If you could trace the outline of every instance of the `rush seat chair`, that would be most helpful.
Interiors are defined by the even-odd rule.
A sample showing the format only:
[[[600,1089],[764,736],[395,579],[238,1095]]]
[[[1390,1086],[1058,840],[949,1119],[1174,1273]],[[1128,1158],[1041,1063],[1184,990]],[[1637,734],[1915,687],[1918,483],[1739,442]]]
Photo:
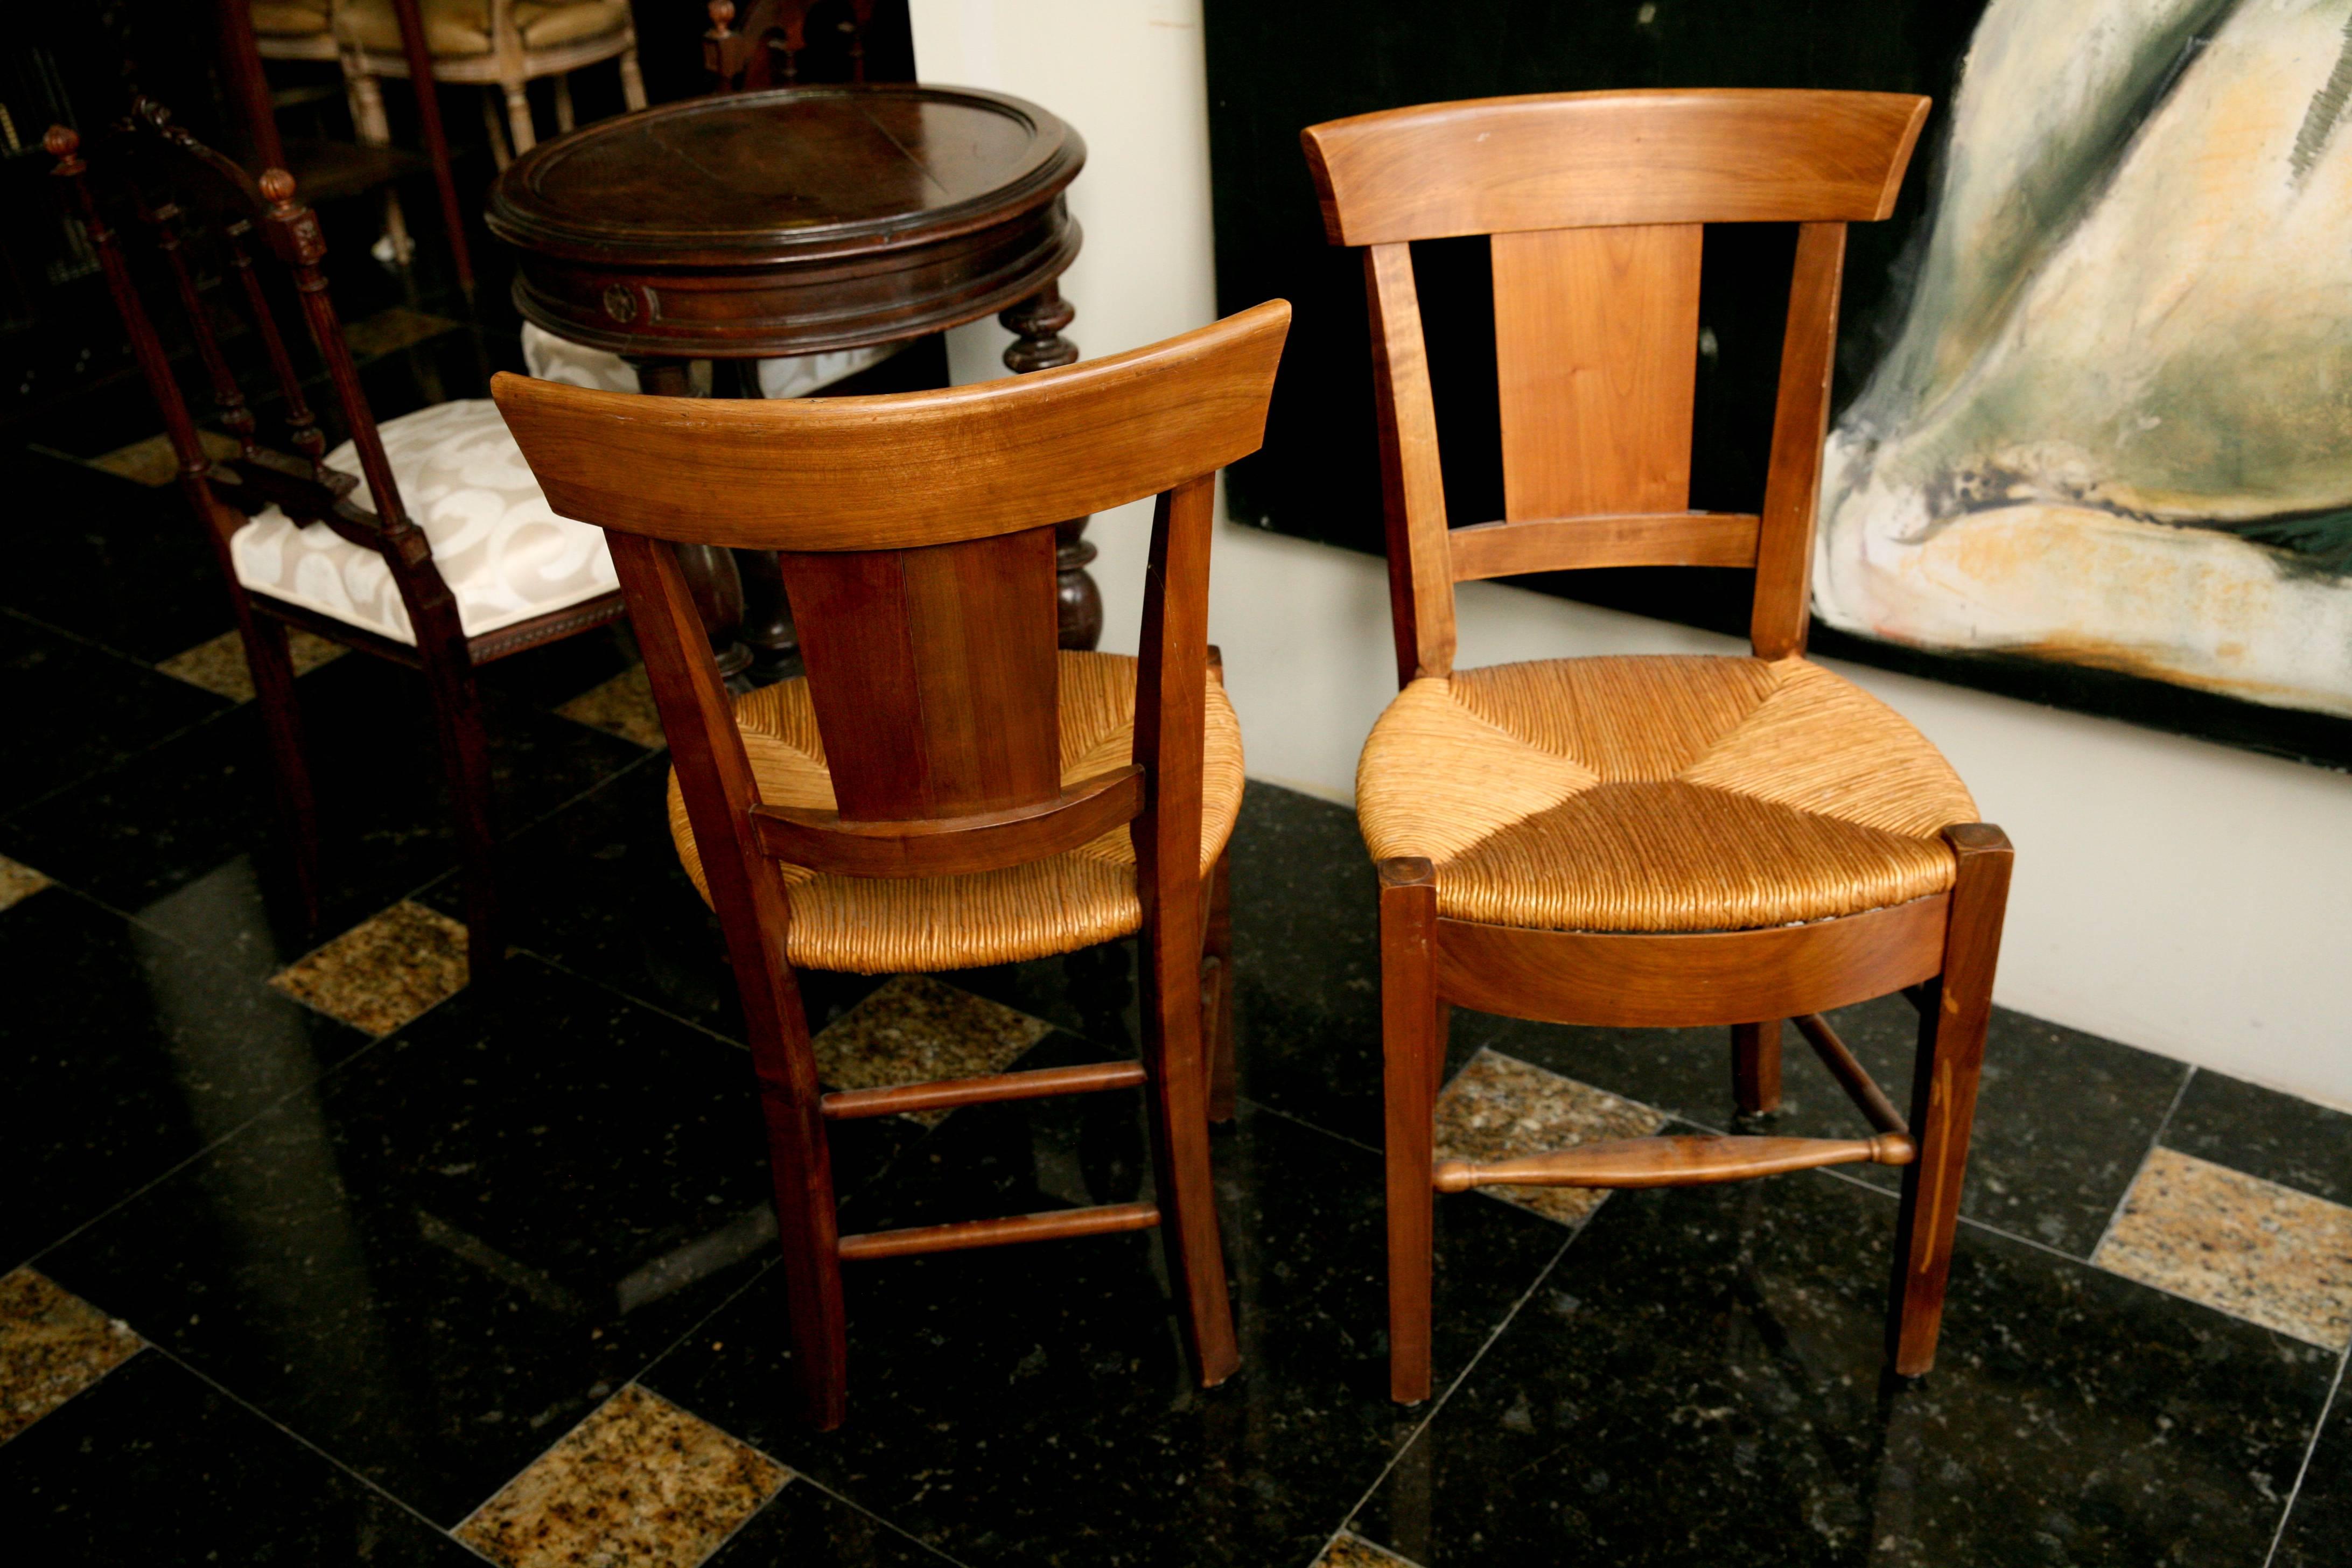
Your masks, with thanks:
[[[1331,243],[1364,248],[1401,692],[1375,725],[1360,760],[1357,807],[1380,879],[1392,1395],[1408,1403],[1429,1395],[1434,1194],[1489,1185],[1645,1186],[1724,1181],[1862,1160],[1904,1167],[1887,1352],[1896,1373],[1923,1373],[1934,1359],[1987,1022],[2011,851],[1936,750],[1895,711],[1805,658],[1809,581],[1846,226],[1887,216],[1928,104],[1906,95],[1753,90],[1576,93],[1424,105],[1323,123],[1303,132]],[[1743,1112],[1769,1112],[1779,1101],[1780,1021],[1793,1019],[1872,1124],[1865,1138],[1664,1137],[1593,1144],[1490,1164],[1434,1158],[1433,1120],[1452,1005],[1534,1020],[1611,1026],[1731,1026],[1736,1093]],[[1752,657],[1611,657],[1455,669],[1455,583],[1524,573],[1629,564],[1753,568]],[[1755,514],[1691,511],[1689,491],[1703,225],[1765,222],[1799,226],[1768,477]],[[1506,517],[1450,528],[1412,254],[1414,240],[1490,236]],[[1899,990],[1922,1009],[1915,1095],[1906,1119],[1873,1083],[1819,1015]]]
[[[846,1341],[840,1268],[845,1261],[1160,1226],[1182,1337],[1202,1385],[1220,1384],[1238,1364],[1208,1162],[1208,1115],[1232,1068],[1223,935],[1223,856],[1243,794],[1240,732],[1204,640],[1214,472],[1257,447],[1290,311],[1278,300],[1129,354],[942,391],[835,399],[712,401],[625,395],[499,375],[493,395],[558,513],[604,528],[674,757],[672,828],[688,869],[719,914],[741,994],[771,1151],[800,1398],[814,1426],[836,1426],[845,1413]],[[1140,932],[1143,1059],[823,1094],[794,974],[802,967],[885,973],[999,964]],[[825,1124],[842,1119],[1135,1086],[1147,1091],[1156,1172],[1155,1200],[846,1236],[838,1235]],[[1055,523],[1157,495],[1139,658],[1057,650]],[[730,700],[673,545],[778,551],[807,675]]]

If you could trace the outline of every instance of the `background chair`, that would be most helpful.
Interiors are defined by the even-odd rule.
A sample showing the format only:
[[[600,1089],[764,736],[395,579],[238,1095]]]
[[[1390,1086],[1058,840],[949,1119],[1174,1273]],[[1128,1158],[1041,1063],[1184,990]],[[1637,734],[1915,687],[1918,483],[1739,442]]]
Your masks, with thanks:
[[[682,858],[719,915],[741,993],[770,1141],[801,1397],[814,1426],[837,1426],[846,1406],[842,1261],[1160,1226],[1187,1350],[1204,1386],[1221,1383],[1237,1365],[1205,1141],[1212,1075],[1231,1081],[1231,1039],[1223,952],[1203,953],[1204,935],[1222,936],[1223,861],[1243,791],[1239,732],[1204,644],[1214,470],[1258,447],[1289,308],[1275,301],[1152,349],[1004,381],[891,397],[719,402],[634,396],[501,375],[492,391],[558,510],[606,528],[675,762],[671,817]],[[793,972],[798,966],[887,973],[1014,962],[1141,932],[1143,1059],[822,1095]],[[839,1237],[824,1123],[835,1119],[1141,1085],[1150,1101],[1158,1201]],[[780,550],[808,673],[730,702],[672,544]],[[1139,658],[1057,650],[1055,521],[1158,493]]]
[[[1511,1184],[1610,1187],[1706,1183],[1862,1160],[1905,1167],[1887,1345],[1895,1371],[1916,1375],[1933,1364],[2011,858],[1941,757],[1895,713],[1803,658],[1814,521],[1846,223],[1887,215],[1928,103],[1914,96],[1825,92],[1697,91],[1568,94],[1422,106],[1324,123],[1303,133],[1332,243],[1366,247],[1401,693],[1375,726],[1359,764],[1358,810],[1381,879],[1392,1394],[1408,1403],[1429,1394],[1433,1191]],[[1780,1020],[1793,1017],[1874,1128],[1868,1139],[1656,1138],[1599,1144],[1486,1165],[1433,1159],[1433,1115],[1453,1004],[1548,1022],[1622,1027],[1730,1024],[1739,1108],[1759,1114],[1778,1104]],[[1520,573],[1624,564],[1753,567],[1752,658],[1590,658],[1456,671],[1454,584]],[[1768,479],[1758,515],[1688,510],[1702,229],[1710,221],[1799,224]],[[1410,242],[1490,235],[1506,519],[1449,531]],[[1817,1015],[1901,989],[1923,1013],[1912,1112],[1903,1119]]]
[[[180,485],[217,553],[250,664],[306,918],[314,928],[320,913],[316,816],[286,639],[288,624],[421,670],[430,689],[460,849],[471,975],[480,980],[501,961],[490,779],[476,667],[617,619],[625,611],[602,535],[551,513],[490,401],[445,402],[382,424],[373,419],[326,286],[323,237],[284,170],[268,170],[257,181],[171,123],[162,107],[141,98],[131,119],[83,157],[74,131],[52,127],[44,143],[71,185],[180,465]],[[122,214],[152,240],[215,400],[216,420],[238,443],[239,456],[217,464],[208,457],[114,226]],[[350,437],[331,451],[284,334],[257,252],[283,266],[330,385],[329,424]],[[291,451],[267,449],[225,343],[262,360],[277,387]]]

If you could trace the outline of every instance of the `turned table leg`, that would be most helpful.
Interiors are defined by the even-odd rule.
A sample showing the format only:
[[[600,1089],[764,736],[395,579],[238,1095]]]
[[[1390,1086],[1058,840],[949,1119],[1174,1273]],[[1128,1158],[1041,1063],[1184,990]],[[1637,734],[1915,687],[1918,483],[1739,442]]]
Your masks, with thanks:
[[[745,619],[745,590],[734,553],[718,546],[680,544],[675,547],[682,569],[710,637],[717,669],[730,690],[740,695],[751,689],[752,650],[739,637]],[[643,394],[677,397],[690,395],[688,361],[671,358],[630,358]]]
[[[1087,651],[1097,646],[1103,626],[1103,607],[1098,586],[1084,568],[1097,556],[1097,546],[1082,538],[1090,518],[1079,517],[1056,524],[1059,647]],[[1016,374],[1073,363],[1081,356],[1077,346],[1059,334],[1075,318],[1075,309],[1061,296],[1056,283],[1049,282],[1037,293],[999,314],[1000,324],[1016,334],[1016,341],[1003,352],[1003,363]]]

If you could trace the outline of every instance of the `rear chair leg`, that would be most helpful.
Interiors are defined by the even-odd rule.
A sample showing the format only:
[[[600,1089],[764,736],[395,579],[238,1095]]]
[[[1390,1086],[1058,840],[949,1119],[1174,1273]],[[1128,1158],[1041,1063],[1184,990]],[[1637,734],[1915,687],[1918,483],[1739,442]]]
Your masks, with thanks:
[[[498,851],[492,823],[492,784],[479,693],[470,664],[457,667],[450,657],[426,658],[446,784],[458,840],[463,907],[467,934],[469,983],[486,982],[500,969],[505,952],[499,898]],[[462,640],[454,658],[465,658]]]
[[[1435,976],[1436,901],[1432,862],[1416,858],[1384,860],[1379,864],[1391,1397],[1401,1403],[1420,1403],[1431,1394],[1434,1191],[1433,1186],[1434,1101],[1442,1060]]]
[[[836,1205],[820,1100],[814,1093],[794,1095],[790,1063],[809,1054],[808,1032],[795,977],[780,967],[772,988],[774,1005],[756,1010],[777,1020],[774,1030],[755,1030],[751,1047],[770,1154],[796,1386],[803,1419],[816,1431],[831,1431],[842,1424],[846,1409],[846,1333],[840,1265]]]
[[[2011,844],[1998,827],[1973,823],[1947,828],[1943,836],[1958,859],[1958,876],[1951,894],[1942,974],[1925,987],[1910,1124],[1919,1150],[1916,1161],[1905,1168],[1887,1329],[1888,1352],[1895,1372],[1905,1376],[1923,1375],[1934,1363],[1973,1118],[2012,857]]]
[[[1207,1113],[1212,1122],[1229,1123],[1234,1120],[1237,1109],[1234,1031],[1234,991],[1230,902],[1229,850],[1221,853],[1210,876],[1204,931],[1202,973],[1204,1047],[1208,1068]]]
[[[1737,1106],[1742,1115],[1759,1115],[1778,1110],[1781,1100],[1781,1022],[1778,1019],[1760,1023],[1736,1025],[1732,1027],[1733,1064]]]

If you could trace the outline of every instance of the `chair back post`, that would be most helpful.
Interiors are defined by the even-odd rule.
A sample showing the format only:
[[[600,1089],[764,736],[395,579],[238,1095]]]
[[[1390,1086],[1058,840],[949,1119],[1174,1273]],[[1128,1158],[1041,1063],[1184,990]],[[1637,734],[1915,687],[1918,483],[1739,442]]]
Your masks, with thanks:
[[[1365,247],[1401,681],[1452,670],[1456,581],[1592,566],[1699,564],[1754,567],[1751,642],[1761,658],[1801,654],[1809,618],[1809,578],[1846,224],[1888,214],[1929,104],[1915,95],[1783,90],[1641,91],[1542,95],[1418,106],[1323,123],[1301,133],[1332,243]],[[1689,495],[1702,226],[1720,222],[1789,222],[1800,226],[1765,496],[1757,514],[1692,512]],[[1505,515],[1499,521],[1450,530],[1444,506],[1433,411],[1409,249],[1412,240],[1487,235],[1492,251]]]

